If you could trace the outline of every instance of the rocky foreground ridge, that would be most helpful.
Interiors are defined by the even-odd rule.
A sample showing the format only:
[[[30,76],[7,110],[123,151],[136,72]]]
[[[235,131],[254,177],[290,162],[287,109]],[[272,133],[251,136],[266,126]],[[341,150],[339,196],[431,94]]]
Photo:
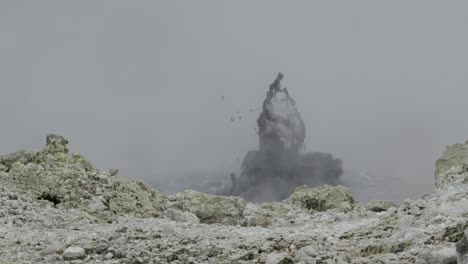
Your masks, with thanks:
[[[48,135],[46,146],[38,152],[22,151],[0,157],[0,263],[265,263],[269,264],[300,263],[455,263],[468,263],[468,246],[466,230],[468,226],[468,143],[450,146],[436,165],[436,190],[416,200],[407,200],[398,205],[385,201],[374,201],[362,206],[354,200],[349,189],[343,186],[300,187],[288,198],[280,202],[260,204],[249,203],[240,197],[210,195],[192,191],[186,191],[173,196],[158,193],[142,182],[130,181],[120,177],[117,170],[101,171],[79,154],[69,154],[66,139],[59,136]]]

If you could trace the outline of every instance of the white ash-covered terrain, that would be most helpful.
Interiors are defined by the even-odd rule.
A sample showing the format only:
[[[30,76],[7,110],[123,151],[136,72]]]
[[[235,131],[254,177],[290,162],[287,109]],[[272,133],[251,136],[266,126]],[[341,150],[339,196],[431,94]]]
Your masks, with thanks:
[[[468,143],[450,146],[436,164],[436,190],[416,200],[407,200],[398,205],[385,201],[374,201],[366,205],[361,205],[353,199],[349,189],[343,186],[300,187],[289,197],[281,202],[258,204],[250,203],[239,197],[210,195],[192,191],[187,191],[171,196],[154,191],[144,183],[127,180],[119,175],[117,170],[101,171],[79,154],[69,154],[66,139],[59,136],[48,135],[45,147],[39,151],[21,151],[0,157],[0,263],[265,263],[269,264],[294,263],[455,263],[468,263],[468,246],[466,230],[468,225]]]

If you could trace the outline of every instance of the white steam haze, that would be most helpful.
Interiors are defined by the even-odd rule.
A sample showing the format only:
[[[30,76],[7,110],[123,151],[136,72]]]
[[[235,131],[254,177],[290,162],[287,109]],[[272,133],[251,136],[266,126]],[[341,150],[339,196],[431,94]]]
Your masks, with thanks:
[[[45,133],[57,133],[69,139],[71,152],[80,152],[102,168],[118,167],[123,176],[145,180],[160,190],[169,179],[180,179],[180,188],[186,188],[186,182],[203,175],[227,177],[231,171],[238,171],[245,152],[258,147],[256,120],[268,87],[280,70],[285,76],[283,82],[296,102],[307,129],[307,150],[328,152],[343,160],[345,182],[368,177],[375,180],[372,191],[354,186],[353,192],[361,192],[356,197],[399,200],[419,195],[433,188],[434,163],[447,145],[468,139],[467,105],[468,99],[468,1],[142,1],[0,1],[0,153],[5,154],[20,149],[38,149],[45,143]],[[233,123],[228,119],[240,112],[243,118]]]

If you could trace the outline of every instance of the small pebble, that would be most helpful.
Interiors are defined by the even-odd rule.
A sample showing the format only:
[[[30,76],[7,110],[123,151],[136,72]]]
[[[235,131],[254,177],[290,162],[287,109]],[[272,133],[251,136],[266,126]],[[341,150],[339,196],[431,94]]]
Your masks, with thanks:
[[[108,259],[112,259],[114,255],[112,255],[114,254],[110,252],[105,255],[105,259],[110,260]]]

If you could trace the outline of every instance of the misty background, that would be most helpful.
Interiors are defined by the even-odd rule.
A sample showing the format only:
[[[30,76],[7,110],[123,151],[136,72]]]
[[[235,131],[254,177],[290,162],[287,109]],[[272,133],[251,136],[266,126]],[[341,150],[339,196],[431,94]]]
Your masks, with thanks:
[[[434,163],[447,145],[468,140],[467,104],[468,98],[468,21],[466,1],[402,1],[378,2],[370,1],[230,1],[66,1],[0,1],[0,154],[23,149],[39,149],[44,145],[46,133],[57,133],[69,139],[71,151],[81,153],[104,169],[115,167],[125,176],[146,181],[162,191],[171,192],[183,189],[201,177],[227,177],[231,171],[238,171],[246,151],[257,148],[256,119],[269,84],[280,70],[285,76],[283,82],[296,102],[307,129],[307,151],[326,151],[343,160],[345,172],[342,177],[361,200],[414,198],[433,189]],[[229,121],[237,112],[243,116],[241,120]]]

